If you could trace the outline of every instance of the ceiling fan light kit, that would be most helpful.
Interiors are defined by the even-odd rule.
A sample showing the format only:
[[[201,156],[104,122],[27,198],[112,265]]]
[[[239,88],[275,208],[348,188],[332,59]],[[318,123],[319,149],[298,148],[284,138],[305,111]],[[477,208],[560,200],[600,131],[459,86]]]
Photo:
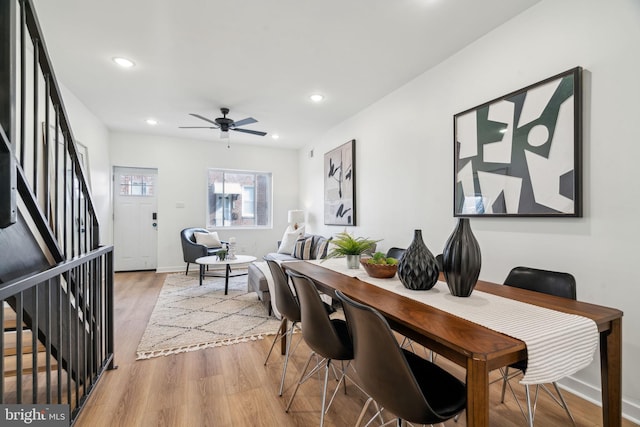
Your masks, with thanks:
[[[214,126],[180,126],[180,128],[188,128],[192,129],[196,128],[205,129],[220,129],[220,139],[228,139],[230,130],[238,132],[246,133],[261,136],[265,136],[267,132],[239,128],[242,126],[258,122],[254,118],[250,117],[237,121],[227,117],[229,109],[224,107],[220,109],[223,116],[212,120],[196,113],[188,113],[192,116],[207,122]]]

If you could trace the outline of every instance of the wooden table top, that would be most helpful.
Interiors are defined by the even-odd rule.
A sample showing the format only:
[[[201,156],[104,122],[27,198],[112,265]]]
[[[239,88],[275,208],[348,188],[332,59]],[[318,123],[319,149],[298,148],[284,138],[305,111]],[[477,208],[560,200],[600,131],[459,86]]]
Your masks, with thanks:
[[[357,279],[314,264],[302,261],[283,264],[286,268],[307,276],[313,279],[321,290],[330,293],[337,290],[360,302],[374,307],[383,313],[393,328],[402,334],[421,343],[458,364],[464,367],[469,358],[487,361],[490,369],[495,369],[526,358],[526,346],[522,341],[460,318],[446,312]],[[483,281],[479,281],[475,289],[481,291],[559,311],[583,316],[593,319],[598,326],[599,332],[606,331],[611,327],[610,322],[623,316],[621,311],[609,308]]]

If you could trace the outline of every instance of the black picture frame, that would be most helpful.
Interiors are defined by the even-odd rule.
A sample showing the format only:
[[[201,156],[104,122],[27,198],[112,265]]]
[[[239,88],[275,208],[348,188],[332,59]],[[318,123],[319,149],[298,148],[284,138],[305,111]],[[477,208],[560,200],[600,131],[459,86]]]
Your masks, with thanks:
[[[356,170],[355,139],[354,139],[324,154],[324,225],[356,226],[356,188],[355,184]]]
[[[526,87],[454,115],[454,195],[453,212],[455,217],[582,217],[582,67],[576,67]]]

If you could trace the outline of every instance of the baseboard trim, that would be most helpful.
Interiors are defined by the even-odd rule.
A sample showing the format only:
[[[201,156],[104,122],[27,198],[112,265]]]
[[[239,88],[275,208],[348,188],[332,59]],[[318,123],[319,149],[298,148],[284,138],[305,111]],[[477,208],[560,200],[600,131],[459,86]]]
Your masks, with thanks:
[[[558,384],[561,388],[586,400],[598,406],[602,407],[601,389],[572,377],[567,377],[558,382]],[[622,417],[640,426],[640,405],[628,401],[623,398],[622,403]]]
[[[186,268],[186,264],[178,267],[161,267],[156,269],[157,274],[158,273],[167,273],[184,272]],[[196,271],[197,273],[198,268],[198,264],[194,264],[190,266],[190,271]]]

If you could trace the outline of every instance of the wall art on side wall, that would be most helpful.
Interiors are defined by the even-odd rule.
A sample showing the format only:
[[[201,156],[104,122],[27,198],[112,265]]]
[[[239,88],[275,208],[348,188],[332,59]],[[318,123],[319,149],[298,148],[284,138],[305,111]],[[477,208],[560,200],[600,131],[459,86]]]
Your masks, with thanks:
[[[324,219],[325,225],[347,225],[352,226],[356,225],[355,173],[355,141],[354,139],[324,154]]]
[[[577,67],[527,87],[455,115],[454,120],[454,217],[479,216],[558,216],[582,217],[581,182],[582,111],[581,78],[582,69]]]

